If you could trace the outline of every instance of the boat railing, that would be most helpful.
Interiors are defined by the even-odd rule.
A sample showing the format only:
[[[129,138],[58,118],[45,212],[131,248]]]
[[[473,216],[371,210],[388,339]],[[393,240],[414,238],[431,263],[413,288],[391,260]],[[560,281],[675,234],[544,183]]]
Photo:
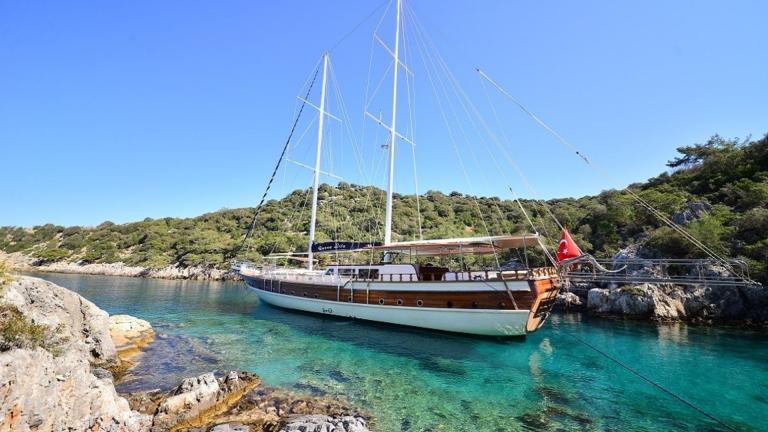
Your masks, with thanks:
[[[728,268],[724,267],[722,263],[708,259],[655,259],[631,258],[618,260],[602,259],[596,259],[592,262],[564,266],[562,270],[562,277],[570,283],[611,283],[619,285],[650,283],[682,285],[730,286],[761,286],[750,278],[748,264],[744,260],[731,259],[727,260]]]
[[[443,280],[454,281],[485,280],[526,280],[557,276],[557,269],[553,267],[543,267],[537,268],[502,271],[493,271],[489,270],[477,271],[453,272],[447,272],[444,276]]]
[[[506,271],[481,270],[469,271],[450,271],[443,274],[441,279],[435,281],[468,281],[481,280],[485,281],[494,280],[525,280],[556,276],[557,274],[557,269],[552,267],[545,267],[543,268],[537,268]],[[416,282],[428,280],[420,278],[418,274],[414,273],[386,273],[382,274],[366,276],[356,275],[352,276],[353,280],[362,281],[401,282]]]
[[[301,282],[334,284],[343,283],[350,279],[349,277],[344,277],[337,275],[329,275],[321,272],[299,271],[282,271],[278,270],[274,271],[265,272],[262,276],[267,279]]]
[[[415,273],[381,273],[377,275],[348,275],[328,274],[319,271],[283,270],[272,270],[264,271],[261,275],[267,279],[286,280],[300,282],[331,284],[343,284],[350,280],[357,281],[402,282],[416,282],[425,281]],[[553,268],[535,268],[506,271],[479,270],[473,271],[450,271],[443,274],[441,279],[435,281],[495,281],[525,280],[555,276],[558,272]]]

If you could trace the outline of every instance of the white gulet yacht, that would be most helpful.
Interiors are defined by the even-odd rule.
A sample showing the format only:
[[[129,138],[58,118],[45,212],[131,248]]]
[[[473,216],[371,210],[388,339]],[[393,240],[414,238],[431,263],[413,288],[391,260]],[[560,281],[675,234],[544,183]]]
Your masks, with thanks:
[[[347,242],[315,243],[315,232],[320,166],[320,152],[323,141],[328,65],[328,54],[323,55],[321,98],[317,107],[319,114],[309,242],[306,261],[309,270],[269,267],[256,271],[245,266],[239,271],[247,285],[255,290],[261,300],[273,305],[295,310],[452,332],[491,336],[520,336],[537,330],[548,316],[560,287],[557,270],[553,267],[487,271],[456,270],[424,262],[431,257],[455,256],[465,254],[497,254],[509,249],[543,247],[538,234],[493,236],[398,242],[392,242],[392,219],[393,183],[396,140],[406,138],[396,132],[398,72],[404,66],[399,58],[402,0],[395,0],[396,25],[393,49],[387,49],[393,58],[393,86],[391,123],[385,126],[388,130],[389,171],[383,243],[363,243]],[[365,250],[369,256],[383,257],[381,262],[353,265],[332,265],[322,270],[313,269],[314,253]],[[416,257],[418,264],[394,263],[390,258],[396,256]]]

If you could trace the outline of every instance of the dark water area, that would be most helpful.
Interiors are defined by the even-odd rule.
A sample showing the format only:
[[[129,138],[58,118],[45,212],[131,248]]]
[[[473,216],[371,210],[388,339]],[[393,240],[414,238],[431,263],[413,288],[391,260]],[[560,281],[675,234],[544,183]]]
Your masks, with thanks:
[[[122,391],[173,387],[183,378],[214,370],[241,369],[260,374],[268,385],[283,386],[314,395],[342,395],[376,417],[376,431],[518,431],[522,430],[647,431],[668,430],[697,431],[728,430],[631,373],[576,340],[581,339],[615,357],[740,431],[768,431],[768,332],[730,328],[591,319],[579,314],[554,314],[541,330],[521,340],[481,339],[293,312],[268,306],[240,282],[167,281],[132,278],[53,274],[34,274],[78,292],[112,314],[125,313],[150,321],[158,334],[130,378],[119,386]]]

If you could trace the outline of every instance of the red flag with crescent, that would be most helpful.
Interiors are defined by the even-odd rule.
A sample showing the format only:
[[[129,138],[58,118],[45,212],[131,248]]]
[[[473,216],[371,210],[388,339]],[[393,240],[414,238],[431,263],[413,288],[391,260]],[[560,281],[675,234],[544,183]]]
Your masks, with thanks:
[[[560,262],[566,259],[580,256],[583,254],[572,238],[566,228],[563,228],[557,251],[556,258],[557,262]]]

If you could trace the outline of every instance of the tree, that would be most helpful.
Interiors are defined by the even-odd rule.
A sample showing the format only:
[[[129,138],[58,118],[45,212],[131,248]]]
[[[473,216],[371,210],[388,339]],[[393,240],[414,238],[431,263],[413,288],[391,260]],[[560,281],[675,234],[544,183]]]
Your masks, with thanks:
[[[700,164],[712,156],[725,151],[731,151],[739,146],[739,139],[728,140],[723,138],[718,135],[714,135],[705,144],[695,144],[691,146],[683,146],[676,149],[682,156],[677,157],[667,163],[667,166],[671,168],[690,168]]]

